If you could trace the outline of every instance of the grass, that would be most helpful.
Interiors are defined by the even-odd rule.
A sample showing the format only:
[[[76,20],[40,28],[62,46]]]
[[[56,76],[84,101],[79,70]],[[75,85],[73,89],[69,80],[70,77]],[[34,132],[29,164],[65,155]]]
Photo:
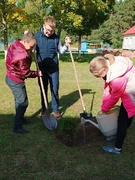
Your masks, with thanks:
[[[0,51],[0,59],[3,59],[4,57],[4,51]]]
[[[60,67],[60,91],[59,89],[61,109],[64,114],[63,118],[58,123],[58,129],[55,131],[49,131],[44,125],[39,115],[40,111],[40,101],[39,90],[37,82],[37,79],[27,79],[26,82],[27,91],[29,99],[29,106],[26,113],[26,117],[32,122],[24,128],[30,130],[29,134],[25,136],[13,134],[12,130],[14,115],[14,102],[13,97],[9,89],[5,83],[5,62],[2,58],[0,61],[0,73],[1,71],[0,80],[0,129],[0,157],[1,155],[0,164],[0,180],[7,180],[11,179],[18,180],[92,180],[112,180],[116,179],[123,180],[135,180],[135,155],[134,151],[135,147],[135,122],[134,120],[129,130],[123,146],[123,152],[121,156],[106,153],[102,151],[102,146],[107,144],[103,135],[95,137],[96,140],[90,139],[90,143],[83,146],[75,146],[71,147],[67,146],[58,139],[56,137],[56,132],[60,130],[63,122],[68,120],[76,122],[79,126],[80,120],[79,114],[83,111],[82,106],[77,88],[76,80],[74,74],[73,67],[69,55],[67,54],[61,56]],[[102,93],[103,93],[103,81],[100,79],[96,79],[89,74],[88,69],[89,62],[92,57],[87,55],[82,56],[82,59],[77,62],[74,54],[77,72],[80,86],[82,90],[83,98],[87,111],[89,112],[94,91],[95,93],[94,103],[92,112],[93,112],[94,117],[100,109]],[[31,69],[35,69],[34,62]],[[92,128],[96,131],[99,131],[95,128]]]

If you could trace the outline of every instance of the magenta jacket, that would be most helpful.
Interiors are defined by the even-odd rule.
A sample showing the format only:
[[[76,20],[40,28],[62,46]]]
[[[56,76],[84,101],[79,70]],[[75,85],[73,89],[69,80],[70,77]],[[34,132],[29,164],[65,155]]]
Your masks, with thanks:
[[[135,116],[135,68],[132,61],[128,58],[126,57],[118,56],[116,57],[115,58],[115,62],[111,65],[109,67],[108,74],[107,72],[107,77],[105,82],[103,99],[101,109],[105,112],[109,111],[112,107],[113,108],[116,103],[121,99],[126,110],[129,118],[133,116]]]
[[[8,77],[9,78],[14,81],[19,82],[25,82],[23,81],[27,78],[33,78],[38,77],[38,72],[36,71],[31,71],[30,68],[32,60],[31,57],[30,53],[27,51],[26,50],[23,44],[18,40],[17,40],[13,42],[8,49],[7,53],[6,62],[6,73]]]

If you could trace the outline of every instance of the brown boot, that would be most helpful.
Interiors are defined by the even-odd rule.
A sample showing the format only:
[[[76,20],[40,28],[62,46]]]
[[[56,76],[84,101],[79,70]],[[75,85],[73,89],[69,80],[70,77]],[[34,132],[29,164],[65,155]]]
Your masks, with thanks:
[[[61,119],[62,115],[58,112],[54,112],[52,113],[57,120]]]

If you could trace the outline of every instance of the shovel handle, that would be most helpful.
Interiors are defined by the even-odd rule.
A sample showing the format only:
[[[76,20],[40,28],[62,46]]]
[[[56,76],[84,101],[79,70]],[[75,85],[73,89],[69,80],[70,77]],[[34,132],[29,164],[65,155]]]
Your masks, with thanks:
[[[85,111],[85,107],[82,95],[81,90],[79,83],[76,69],[74,60],[71,50],[71,48],[70,43],[68,46],[70,54],[70,55],[72,62],[74,70],[76,80],[77,84],[80,97],[83,109],[84,113]]]
[[[39,79],[41,87],[41,89],[43,96],[46,110],[48,110],[48,107],[47,100],[44,88],[43,83],[42,77],[40,75]],[[37,69],[38,71],[39,69],[39,67],[36,56],[36,52],[34,50],[33,55],[34,53],[34,59]]]

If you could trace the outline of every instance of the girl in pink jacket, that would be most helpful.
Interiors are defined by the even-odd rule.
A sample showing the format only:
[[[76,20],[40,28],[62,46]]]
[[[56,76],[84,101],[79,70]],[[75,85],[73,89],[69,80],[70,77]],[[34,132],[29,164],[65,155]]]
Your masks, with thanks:
[[[121,98],[122,104],[121,102],[120,110],[118,118],[118,124],[117,135],[112,137],[113,138],[109,140],[115,140],[116,138],[115,146],[104,146],[103,149],[104,150],[108,152],[117,154],[121,154],[122,150],[122,146],[127,132],[128,127],[130,126],[132,122],[133,116],[135,116],[135,68],[132,61],[129,58],[120,56],[114,56],[110,54],[106,54],[104,57],[100,56],[93,59],[90,63],[90,71],[94,76],[102,78],[105,80],[104,92],[103,97],[101,108],[102,112],[108,112]]]

